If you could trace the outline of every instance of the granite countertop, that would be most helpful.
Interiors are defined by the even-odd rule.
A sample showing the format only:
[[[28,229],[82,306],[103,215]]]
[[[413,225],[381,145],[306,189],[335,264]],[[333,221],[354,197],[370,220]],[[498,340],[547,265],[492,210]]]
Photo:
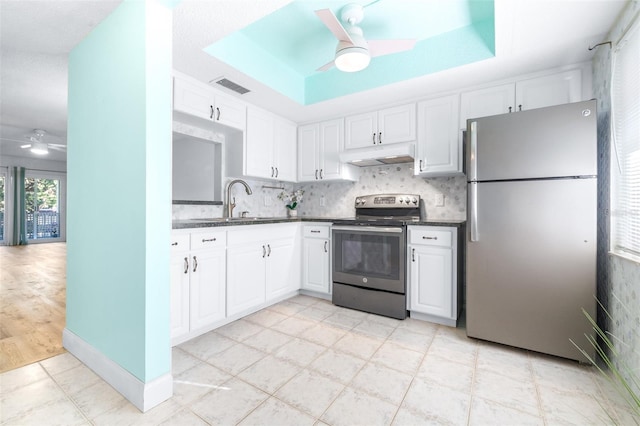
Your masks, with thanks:
[[[293,222],[340,222],[345,223],[350,220],[354,220],[351,218],[334,218],[305,216],[291,218],[287,217],[262,217],[240,218],[234,218],[230,221],[223,218],[208,218],[196,219],[174,220],[172,223],[172,229],[208,228],[211,227],[249,225],[269,224]],[[418,226],[452,226],[459,227],[463,226],[467,221],[463,220],[429,219],[431,220],[405,222],[407,225]]]

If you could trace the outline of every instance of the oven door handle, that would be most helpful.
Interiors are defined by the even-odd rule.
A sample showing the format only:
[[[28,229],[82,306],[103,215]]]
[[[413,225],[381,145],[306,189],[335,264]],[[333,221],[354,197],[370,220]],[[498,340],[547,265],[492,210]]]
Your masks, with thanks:
[[[404,228],[398,227],[393,227],[371,226],[333,226],[332,229],[336,231],[351,231],[360,232],[383,233],[402,233]]]

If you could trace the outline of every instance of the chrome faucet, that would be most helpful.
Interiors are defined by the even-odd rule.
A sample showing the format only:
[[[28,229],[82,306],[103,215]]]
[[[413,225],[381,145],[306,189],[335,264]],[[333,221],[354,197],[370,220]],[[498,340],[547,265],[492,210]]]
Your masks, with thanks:
[[[253,193],[249,185],[244,181],[240,179],[236,179],[231,181],[227,185],[226,193],[227,207],[226,211],[227,213],[227,217],[232,218],[233,209],[236,207],[235,198],[234,196],[232,201],[231,197],[231,189],[233,185],[237,183],[241,183],[245,188],[247,194],[250,195]]]

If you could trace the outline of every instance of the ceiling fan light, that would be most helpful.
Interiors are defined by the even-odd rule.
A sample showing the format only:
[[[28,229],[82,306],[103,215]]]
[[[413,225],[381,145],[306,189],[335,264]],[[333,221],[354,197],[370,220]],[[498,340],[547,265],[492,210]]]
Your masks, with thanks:
[[[336,67],[343,72],[356,72],[365,69],[369,64],[371,59],[368,50],[361,47],[353,46],[339,50],[336,54],[334,62]]]
[[[35,142],[30,149],[31,152],[37,155],[46,155],[49,153],[47,145],[45,143]]]

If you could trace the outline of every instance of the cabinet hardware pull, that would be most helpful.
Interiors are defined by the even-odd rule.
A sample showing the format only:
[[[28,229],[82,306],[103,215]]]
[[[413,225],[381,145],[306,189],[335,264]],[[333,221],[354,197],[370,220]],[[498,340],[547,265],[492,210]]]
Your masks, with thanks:
[[[178,246],[178,242],[174,242],[170,245],[173,246]]]
[[[439,239],[437,237],[433,237],[423,236],[422,239],[431,240],[435,240]]]
[[[376,144],[376,140],[375,139],[376,135],[375,131],[372,136],[372,141],[374,145]]]
[[[323,176],[323,169],[320,169],[320,179],[321,179],[325,178]]]
[[[382,139],[381,138],[382,136],[382,132],[379,132],[378,137],[378,143],[380,144],[382,143]]]
[[[213,242],[217,240],[216,238],[206,239],[203,238],[202,241],[202,243],[209,242]]]
[[[519,107],[519,111],[522,111],[522,105],[521,104],[517,107]]]
[[[413,248],[412,251],[412,262],[415,262],[415,248]]]
[[[275,172],[275,177],[277,178],[279,174],[279,171],[277,167],[275,169],[276,174]]]
[[[423,171],[423,162],[422,158],[419,162],[419,170],[420,172]]]
[[[316,230],[312,230],[309,232],[314,233],[319,233],[322,231]]]
[[[194,263],[193,272],[196,272],[198,265],[197,259],[196,256],[193,256]]]
[[[261,257],[265,258],[266,256],[266,249],[264,245],[262,246],[263,250],[263,256]]]
[[[324,244],[324,252],[327,253],[328,251],[327,247],[328,243],[328,241],[325,241]]]
[[[512,107],[509,107],[509,111],[507,112],[511,113],[512,111]]]
[[[271,177],[273,178],[275,173],[274,172],[274,168],[275,167],[271,166]]]
[[[318,169],[316,169],[315,172],[315,178],[317,181],[318,177]]]
[[[185,257],[184,260],[184,274],[187,274],[189,269],[188,257]]]
[[[210,119],[213,119],[214,113],[214,109],[213,105],[210,105],[211,112],[210,117]]]
[[[220,116],[221,112],[219,107],[216,107],[217,115],[216,121],[219,121],[220,120]]]
[[[268,249],[268,252],[267,257],[270,257],[271,252],[271,248],[269,244],[267,245]]]

